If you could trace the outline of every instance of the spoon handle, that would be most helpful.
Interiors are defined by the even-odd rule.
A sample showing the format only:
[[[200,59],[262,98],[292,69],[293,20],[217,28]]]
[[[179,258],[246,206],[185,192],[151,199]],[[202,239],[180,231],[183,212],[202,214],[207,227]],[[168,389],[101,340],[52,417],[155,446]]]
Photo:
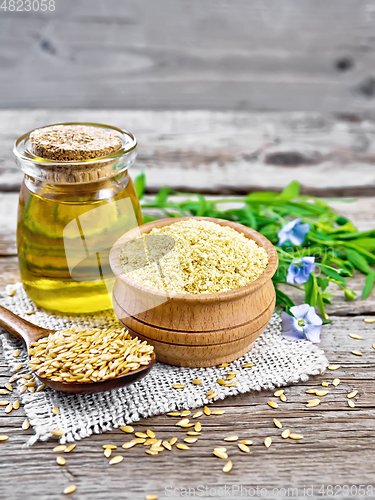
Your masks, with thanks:
[[[49,334],[50,330],[45,329],[41,327],[35,325],[21,318],[2,306],[0,306],[0,326],[4,328],[5,330],[24,342],[28,348],[31,342],[33,342]]]

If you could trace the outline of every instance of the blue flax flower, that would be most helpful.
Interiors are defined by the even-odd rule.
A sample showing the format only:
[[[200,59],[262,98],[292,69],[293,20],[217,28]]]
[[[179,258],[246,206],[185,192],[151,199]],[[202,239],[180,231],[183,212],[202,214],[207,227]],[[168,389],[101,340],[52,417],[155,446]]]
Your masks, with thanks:
[[[288,242],[294,245],[298,246],[303,244],[305,240],[306,235],[310,229],[309,223],[301,224],[302,219],[298,218],[284,225],[278,233],[279,241],[278,245],[281,246]]]
[[[315,270],[316,265],[315,264],[315,257],[307,256],[297,260],[293,261],[288,268],[288,272],[286,280],[288,284],[301,284],[307,282],[311,273]]]
[[[290,314],[282,311],[282,321],[284,337],[289,340],[293,341],[300,340],[305,338],[313,343],[320,343],[320,336],[322,325],[322,320],[316,313],[314,307],[307,304],[303,304],[298,306],[294,306],[290,308]]]

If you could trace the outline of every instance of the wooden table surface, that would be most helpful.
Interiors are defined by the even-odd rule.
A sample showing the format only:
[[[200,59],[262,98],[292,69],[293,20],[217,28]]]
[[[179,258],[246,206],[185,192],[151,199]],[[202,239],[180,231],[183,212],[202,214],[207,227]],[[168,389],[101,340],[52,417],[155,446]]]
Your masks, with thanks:
[[[185,488],[196,488],[189,493],[202,498],[241,498],[241,486],[248,489],[248,496],[278,498],[334,495],[338,498],[373,497],[375,452],[375,349],[375,324],[364,323],[364,318],[375,316],[375,293],[365,301],[348,302],[338,291],[333,304],[327,311],[334,322],[323,329],[321,347],[331,362],[341,364],[339,369],[284,389],[288,401],[275,410],[266,405],[272,394],[268,391],[229,398],[212,406],[225,409],[225,415],[201,419],[205,431],[189,451],[166,451],[154,457],[146,455],[141,447],[119,452],[126,457],[121,464],[110,467],[102,452],[102,444],[112,443],[120,446],[125,440],[125,434],[118,430],[81,441],[70,455],[66,466],[60,467],[55,462],[56,455],[52,450],[56,442],[38,443],[30,449],[23,446],[32,431],[20,430],[25,414],[22,408],[8,415],[0,408],[0,434],[9,434],[9,441],[0,444],[0,499],[63,499],[62,491],[71,482],[78,486],[72,498],[89,500],[142,499],[148,494],[156,494],[162,499],[186,497]],[[146,164],[149,190],[154,191],[164,184],[207,193],[238,193],[253,189],[281,189],[293,177],[301,181],[305,192],[324,195],[359,195],[358,201],[350,203],[335,201],[333,205],[362,229],[373,227],[375,203],[374,137],[375,123],[369,116],[339,117],[310,114],[274,114],[187,112],[115,112],[114,111],[0,111],[0,231],[1,287],[19,280],[15,242],[17,194],[22,177],[12,158],[12,144],[16,137],[27,130],[44,124],[75,119],[107,122],[127,128],[136,134],[140,143],[138,161],[133,174]],[[241,453],[234,445],[228,446],[234,466],[230,475],[221,471],[224,462],[211,455],[214,447],[223,445],[223,437],[234,433],[253,440],[250,454]],[[159,437],[168,438],[179,435],[170,417],[162,415],[142,421],[134,427],[138,430],[153,429]],[[316,408],[305,408],[307,388],[318,388],[323,380],[332,381],[337,376],[342,382],[335,388],[329,386],[329,393]],[[301,441],[283,440],[271,420],[276,417],[287,427],[305,437]],[[11,376],[0,352],[0,387]],[[355,389],[359,391],[354,409],[348,407],[346,394]],[[350,285],[359,292],[363,280],[356,276]],[[273,437],[273,445],[267,450],[263,444],[265,436]],[[363,340],[349,338],[349,333],[361,333]],[[350,353],[359,348],[364,354],[360,358]]]

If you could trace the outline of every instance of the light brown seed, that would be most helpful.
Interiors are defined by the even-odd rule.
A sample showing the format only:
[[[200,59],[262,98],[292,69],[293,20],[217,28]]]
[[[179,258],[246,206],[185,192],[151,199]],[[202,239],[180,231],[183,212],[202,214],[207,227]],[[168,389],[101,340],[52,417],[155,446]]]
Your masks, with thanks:
[[[273,401],[268,401],[267,403],[271,408],[276,409],[279,407],[278,403],[277,403]]]
[[[151,449],[147,449],[146,452],[149,455],[154,455],[152,456],[158,455],[158,451]]]
[[[335,378],[332,382],[332,385],[336,387],[337,386],[340,384],[340,380],[339,378]]]
[[[375,350],[375,344],[374,344],[372,346]]]
[[[199,432],[193,431],[189,431],[188,430],[187,435],[192,436],[198,436],[202,434]]]
[[[306,390],[306,393],[309,394],[316,394],[317,389],[310,389]]]
[[[225,447],[215,447],[214,450],[221,452],[227,453],[225,452],[227,452],[227,448]]]
[[[249,453],[250,452],[250,448],[246,445],[240,442],[240,443],[237,444],[238,448],[243,452],[245,453]]]
[[[107,445],[102,445],[103,450],[104,449],[108,449],[115,450],[117,449],[117,446],[112,444],[105,444]]]
[[[180,412],[170,412],[166,414],[169,416],[176,417],[178,417],[180,416]]]
[[[135,446],[137,443],[133,440],[128,442],[127,442],[122,445],[122,448],[125,449],[129,449]]]
[[[5,389],[0,389],[0,395],[5,395],[9,394],[9,391]]]
[[[8,296],[12,297],[16,294],[16,290],[12,289],[14,290],[11,290],[7,292]]]
[[[238,440],[238,436],[234,435],[230,435],[232,436],[225,437],[224,440],[225,441],[230,442],[234,442]]]
[[[362,340],[363,338],[363,337],[357,334],[350,334],[349,337],[351,337],[353,339]]]
[[[186,386],[187,385],[179,384],[174,384],[172,387],[175,389],[184,389]]]
[[[16,375],[14,375],[10,377],[9,382],[10,383],[11,383],[15,382],[16,378]]]
[[[207,400],[211,400],[218,396],[218,393],[216,392],[213,393],[207,396],[206,397]]]
[[[65,458],[64,458],[60,456],[59,455],[56,459],[56,463],[61,466],[65,465],[66,463],[66,462]]]
[[[367,318],[363,320],[365,321],[363,322],[368,323],[373,323],[375,322],[375,318]]]
[[[9,414],[13,410],[13,406],[12,403],[9,403],[5,409],[5,413]]]
[[[225,387],[234,387],[238,384],[237,383],[236,381],[231,381],[233,382],[226,382]]]
[[[64,431],[59,429],[54,429],[56,430],[52,430],[51,433],[53,435],[59,437],[64,435]]]
[[[303,436],[299,434],[295,433],[290,433],[289,435],[289,439],[290,438],[294,440],[298,440],[303,439]]]
[[[280,399],[282,402],[286,402],[287,400],[286,396],[283,394],[281,394],[280,397]]]
[[[189,419],[187,418],[183,418],[185,419],[182,419],[175,424],[175,426],[179,426],[189,424]]]
[[[225,368],[229,366],[229,363],[224,362],[220,364],[216,367],[221,368]]]
[[[223,459],[227,459],[228,457],[227,453],[223,451],[217,450],[219,449],[215,449],[214,448],[213,453],[217,458]]]
[[[201,432],[202,428],[202,426],[200,422],[198,421],[194,426],[194,430],[197,432]]]
[[[199,411],[195,413],[194,414],[192,417],[193,419],[201,417],[203,414],[203,412],[201,411]]]
[[[352,408],[356,407],[355,406],[354,400],[353,402],[350,398],[348,401],[348,406]]]
[[[182,450],[188,450],[191,448],[189,447],[183,443],[177,443],[176,446],[177,449]]]
[[[272,442],[272,438],[270,437],[266,437],[264,440],[264,444],[266,448],[269,448],[271,446]]]
[[[315,407],[319,405],[321,401],[318,399],[315,399],[307,401],[306,407]]]
[[[76,485],[70,485],[64,489],[63,493],[66,495],[70,494],[76,491],[77,488]]]
[[[122,426],[121,425],[120,430],[126,433],[132,433],[134,432],[134,428],[132,426],[128,425],[124,426]]]
[[[221,378],[217,380],[217,383],[222,386],[225,386],[227,382],[223,379]]]
[[[330,384],[326,381],[322,381],[321,385],[324,387],[328,387],[329,385]]]
[[[354,398],[358,393],[358,390],[355,390],[353,391],[348,394],[347,393],[347,398],[350,399]]]
[[[222,472],[229,473],[232,469],[233,465],[231,461],[228,461],[224,466],[222,470],[224,471]]]
[[[354,350],[350,352],[353,353],[351,354],[358,356],[363,356],[363,353],[357,350]]]
[[[276,397],[280,397],[280,395],[284,393],[284,389],[280,389],[276,391],[275,390],[274,395]]]
[[[206,406],[205,405],[203,410],[205,415],[207,416],[211,415],[211,410]]]
[[[17,365],[16,365],[13,370],[15,371],[19,371],[21,368],[22,370],[23,364],[21,363]]]
[[[202,381],[199,379],[193,379],[192,382],[194,385],[202,385]]]
[[[289,429],[285,429],[281,434],[281,437],[284,439],[288,438],[290,434],[290,430]]]
[[[29,419],[25,419],[23,423],[22,424],[22,429],[24,430],[28,430],[30,426],[30,424],[28,420]]]
[[[1,400],[0,402],[0,406],[6,406],[10,404],[11,403],[7,400]]]
[[[8,391],[13,392],[13,388],[11,384],[9,383],[5,383],[4,386]]]
[[[165,450],[165,448],[160,446],[156,447],[152,446],[150,449],[150,451],[159,452],[161,452]]]
[[[135,436],[139,438],[146,438],[149,436],[145,433],[141,432],[135,432]]]
[[[245,440],[241,440],[240,443],[243,444],[247,445],[248,446],[253,444],[253,441],[248,439],[243,439]]]
[[[145,500],[158,500],[158,495],[146,495]]]
[[[19,357],[20,353],[19,349],[16,349],[13,353],[13,357]]]
[[[329,365],[327,368],[332,371],[334,371],[340,368],[342,366],[337,364],[331,364],[333,365]]]
[[[114,465],[119,463],[122,462],[124,457],[120,455],[116,455],[118,456],[114,456],[109,462],[109,465]]]
[[[104,451],[104,455],[107,459],[108,458],[111,456],[112,452],[112,450],[110,449],[105,449]]]
[[[6,435],[0,435],[0,442],[4,442],[4,441],[8,440],[8,436]]]
[[[315,396],[322,397],[323,397],[329,393],[329,391],[323,390],[317,390],[315,394],[317,395]]]
[[[191,413],[191,411],[187,410],[185,410],[181,412],[180,416],[183,417],[189,416]]]
[[[177,441],[177,437],[174,437],[170,439],[169,443],[172,447]]]
[[[66,450],[65,448],[64,453],[70,453],[74,448],[75,450],[76,444],[77,443],[74,443],[66,447]]]
[[[59,445],[53,448],[53,452],[60,453],[65,451],[66,447],[66,445]]]
[[[254,365],[254,364],[250,362],[251,363],[247,363],[243,365],[242,366],[243,369],[253,367]]]
[[[54,415],[58,415],[60,412],[58,407],[56,406],[54,406],[53,409],[53,413]]]
[[[229,374],[228,373],[227,378],[228,381],[234,379],[236,376],[236,374]]]
[[[278,420],[274,418],[273,421],[274,425],[278,428],[280,428],[278,429],[282,428],[282,423]]]
[[[143,444],[145,446],[154,444],[154,443],[158,441],[154,438],[150,438],[146,440]]]
[[[144,444],[146,440],[145,438],[137,438],[137,437],[132,440],[135,444]]]
[[[212,415],[221,415],[225,414],[225,410],[214,410],[216,411],[212,411],[211,414]]]
[[[167,441],[163,441],[162,444],[164,448],[170,451],[172,450],[172,448],[171,444]]]
[[[155,434],[152,430],[148,429],[147,428],[146,433],[149,438],[155,438]]]
[[[189,438],[185,438],[184,441],[185,442],[189,444],[193,444],[194,443],[199,439],[195,437],[187,437]]]

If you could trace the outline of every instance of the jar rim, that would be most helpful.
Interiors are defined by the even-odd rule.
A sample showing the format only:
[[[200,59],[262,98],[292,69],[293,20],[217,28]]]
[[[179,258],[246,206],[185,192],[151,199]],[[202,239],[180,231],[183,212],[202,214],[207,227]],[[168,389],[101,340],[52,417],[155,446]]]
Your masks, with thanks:
[[[14,143],[13,152],[18,159],[22,161],[32,162],[41,166],[50,167],[61,165],[67,166],[72,165],[80,166],[93,164],[94,163],[103,163],[120,158],[135,150],[137,146],[137,141],[134,135],[127,131],[111,125],[89,122],[65,122],[61,123],[51,124],[31,130],[20,136]],[[46,159],[36,155],[29,149],[29,138],[31,133],[37,130],[57,125],[74,126],[86,126],[102,128],[116,133],[117,136],[121,139],[122,145],[119,149],[105,156],[83,160],[70,160],[66,161]]]

